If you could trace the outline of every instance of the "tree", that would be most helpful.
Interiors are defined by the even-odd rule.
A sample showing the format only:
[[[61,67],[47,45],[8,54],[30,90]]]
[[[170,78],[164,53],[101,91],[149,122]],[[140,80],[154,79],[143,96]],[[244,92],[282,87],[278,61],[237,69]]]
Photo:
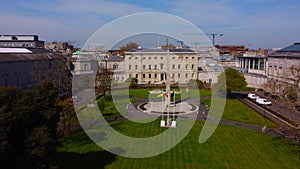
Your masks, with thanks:
[[[245,78],[243,74],[240,72],[236,70],[231,68],[228,68],[218,76],[218,81],[215,86],[221,93],[227,92],[230,93],[234,91],[238,91],[245,90],[247,87],[247,83]]]
[[[102,95],[105,97],[108,91],[109,92],[111,89],[111,84],[113,76],[113,71],[106,68],[99,67],[97,71],[96,77],[95,80],[95,86],[96,94],[99,95],[101,94]]]
[[[51,82],[44,82],[35,87],[33,91],[21,91],[15,88],[0,88],[0,157],[0,162],[2,166],[9,166],[12,168],[50,168],[54,161],[53,161],[58,143],[58,139],[56,134],[57,124],[59,116],[58,113],[61,108],[57,105],[58,89],[54,87]]]
[[[132,88],[137,88],[138,84],[138,79],[136,78],[132,78],[130,79],[130,83],[129,87]]]
[[[120,48],[119,53],[122,57],[123,56],[125,55],[125,51],[132,49],[136,49],[140,46],[139,45],[133,42],[131,42],[127,44],[121,47]]]
[[[291,100],[299,103],[300,101],[300,91],[299,87],[300,81],[300,65],[296,66],[295,67],[294,65],[290,67],[290,71],[291,75],[290,79],[292,79],[292,83],[289,87],[288,89],[289,89],[287,94],[290,96],[287,96],[293,98],[293,100]]]

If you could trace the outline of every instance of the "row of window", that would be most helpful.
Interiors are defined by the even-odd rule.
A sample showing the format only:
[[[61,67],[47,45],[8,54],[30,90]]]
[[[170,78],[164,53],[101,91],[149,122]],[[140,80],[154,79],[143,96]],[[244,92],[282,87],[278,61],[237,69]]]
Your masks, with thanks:
[[[148,65],[148,69],[153,69],[151,68],[157,69],[158,68],[156,64],[155,64],[153,68],[152,65]],[[164,69],[164,64],[160,64],[160,69]],[[174,63],[172,66],[172,69],[176,69],[176,65]],[[179,63],[177,66],[177,69],[181,69],[181,65]],[[188,69],[189,67],[189,66],[187,63],[185,66],[185,69]],[[194,69],[195,67],[193,63],[191,66],[191,69]],[[132,69],[132,65],[128,65],[128,69]],[[139,69],[138,68],[138,65],[135,65],[135,70]],[[146,65],[143,65],[143,69],[146,69]]]
[[[156,74],[152,74],[151,73],[147,74],[142,74],[142,78],[152,78],[156,79],[158,78],[158,74],[154,73]],[[189,78],[189,75],[188,73],[178,73],[177,76],[177,78],[186,77],[184,78]],[[165,76],[165,74],[160,74],[160,79],[163,80],[164,80]],[[172,75],[172,79],[174,79],[176,74],[174,72]],[[139,77],[138,73],[137,75],[136,73],[134,77],[138,79]],[[194,78],[194,72],[193,74],[192,72],[190,77],[193,78]],[[130,73],[129,76],[129,78],[132,78],[133,77]]]
[[[156,60],[159,58],[156,56],[152,57],[150,56],[148,57],[143,57],[142,56],[143,60],[149,59],[147,60],[152,60],[152,59]],[[185,57],[186,60],[191,59],[193,59],[191,60],[195,59],[194,55],[193,57]],[[174,60],[179,58],[175,56],[174,56],[171,58]],[[134,57],[129,56],[128,59],[130,60]],[[162,61],[164,57],[161,56],[160,58]],[[133,58],[135,58],[136,61],[138,58],[137,56]]]
[[[33,47],[33,44],[29,44],[15,43],[9,43],[7,44],[3,44],[4,47]]]

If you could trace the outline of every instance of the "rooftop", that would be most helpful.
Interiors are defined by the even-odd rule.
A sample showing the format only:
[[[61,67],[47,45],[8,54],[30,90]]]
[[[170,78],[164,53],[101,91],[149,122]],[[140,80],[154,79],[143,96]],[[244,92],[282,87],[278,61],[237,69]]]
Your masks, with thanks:
[[[294,44],[280,50],[277,52],[300,52],[300,43],[298,42],[299,43],[294,43]]]
[[[45,49],[41,49],[25,48],[0,48],[0,63],[11,62],[29,61],[38,60],[53,59],[57,59],[62,58],[62,55],[60,55],[56,53],[54,53]]]
[[[166,53],[167,51],[166,49],[162,49],[154,48],[153,49],[150,48],[146,49],[131,49],[125,52],[130,53]],[[173,48],[168,50],[170,51],[168,52],[175,53],[195,53],[192,49],[186,48]]]
[[[269,53],[269,57],[291,57],[296,58],[294,57],[299,58],[300,56],[300,43],[294,43],[294,44],[282,49],[270,54]]]

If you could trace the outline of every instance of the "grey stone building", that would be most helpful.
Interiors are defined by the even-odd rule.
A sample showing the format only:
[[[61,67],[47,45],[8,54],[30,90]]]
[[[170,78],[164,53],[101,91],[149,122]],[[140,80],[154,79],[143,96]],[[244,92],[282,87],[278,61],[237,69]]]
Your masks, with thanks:
[[[36,48],[44,48],[44,41],[40,41],[37,35],[0,35],[0,47],[10,47],[8,48],[14,47],[12,48],[19,47]]]
[[[300,76],[300,43],[294,43],[294,44],[268,55],[267,79],[268,78],[267,86],[270,91],[273,92],[277,93],[286,98],[299,101],[299,96],[300,90],[299,92]]]
[[[58,84],[64,83],[64,79],[66,76],[66,58],[59,54],[49,51],[45,49],[37,48],[0,48],[0,86],[12,86],[17,87],[21,89],[31,89],[34,85],[39,83],[47,78]]]

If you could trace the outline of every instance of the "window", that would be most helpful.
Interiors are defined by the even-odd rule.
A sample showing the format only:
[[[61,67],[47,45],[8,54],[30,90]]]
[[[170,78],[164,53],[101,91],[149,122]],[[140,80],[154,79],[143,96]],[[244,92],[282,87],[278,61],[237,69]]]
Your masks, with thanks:
[[[178,69],[180,69],[180,64],[178,64]]]
[[[161,73],[161,81],[164,80],[164,75],[165,74]]]
[[[178,73],[178,78],[180,78],[180,73]]]
[[[195,57],[192,57],[193,60]]]
[[[175,69],[175,64],[173,64],[172,67],[172,69]]]
[[[157,69],[157,65],[155,63],[154,68],[155,69]]]
[[[175,73],[173,73],[172,76],[173,80],[175,76]]]
[[[154,57],[155,61],[157,58],[158,57]]]
[[[175,57],[171,58],[174,60],[175,60]]]
[[[194,78],[194,73],[193,74],[192,72],[191,77]]]
[[[188,57],[186,57],[186,60],[188,60]]]
[[[114,64],[113,67],[113,69],[117,69],[118,68],[118,64]]]
[[[188,64],[186,64],[185,68],[188,69]]]
[[[163,58],[164,57],[161,57],[161,61]]]
[[[138,74],[137,75],[136,73],[135,78],[138,78]]]
[[[151,78],[151,74],[149,74],[148,77]]]
[[[143,74],[143,78],[147,77],[145,76],[147,75]]]
[[[88,64],[84,64],[84,70],[87,70],[88,68]]]
[[[142,58],[145,60],[145,57]]]
[[[131,57],[127,58],[130,60],[131,60]]]
[[[146,69],[146,67],[147,66],[143,65],[143,69]]]
[[[157,74],[154,74],[154,78],[157,78]]]
[[[138,65],[135,65],[135,69],[137,70],[138,69]]]
[[[149,65],[148,68],[151,69],[151,65]]]
[[[194,65],[193,63],[191,68],[194,69]]]
[[[138,58],[139,57],[135,57],[136,61]]]
[[[130,64],[128,68],[131,69],[131,65]]]
[[[164,69],[164,65],[162,63],[160,66],[161,68],[159,69]]]
[[[129,78],[132,78],[132,76],[133,75],[129,74]]]
[[[188,73],[185,73],[185,78],[188,78]]]
[[[151,60],[151,57],[149,57],[149,60]]]

